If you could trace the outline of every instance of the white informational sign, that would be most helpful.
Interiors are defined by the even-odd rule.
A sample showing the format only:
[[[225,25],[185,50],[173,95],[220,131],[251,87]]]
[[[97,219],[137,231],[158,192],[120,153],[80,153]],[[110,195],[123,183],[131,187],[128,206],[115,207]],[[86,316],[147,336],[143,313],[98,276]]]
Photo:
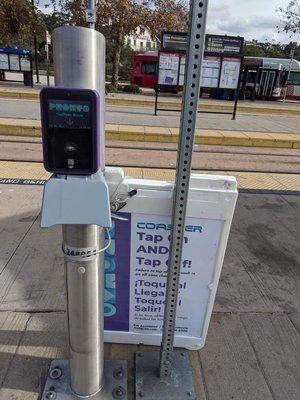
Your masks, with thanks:
[[[184,82],[185,68],[186,62],[186,58],[185,54],[182,54],[180,60],[180,68],[179,81],[179,85],[182,86],[183,86]]]
[[[20,59],[21,71],[30,71],[31,69],[31,65],[29,56],[22,56],[21,54]]]
[[[210,88],[216,88],[218,87],[220,72],[221,61],[220,57],[204,56],[203,60],[201,77],[201,81],[200,85],[201,87]]]
[[[200,86],[208,88],[216,88],[218,87],[220,71],[221,61],[220,57],[204,56],[203,60],[201,78],[201,82]],[[186,59],[185,55],[181,55],[180,68],[179,81],[179,85],[183,87],[184,81],[185,67],[186,63]]]
[[[10,66],[10,70],[17,71],[19,71],[20,70],[19,55],[15,54],[9,54],[9,60]]]
[[[142,180],[124,178],[128,186],[137,189],[137,193],[119,214],[125,220],[115,220],[110,230],[111,244],[105,252],[104,313],[105,340],[109,342],[157,345],[161,342],[169,251],[169,244],[171,228],[171,214],[174,184],[170,182]],[[192,174],[189,192],[189,198],[183,243],[183,252],[178,303],[178,312],[176,321],[175,346],[198,350],[204,345],[212,312],[237,195],[235,178],[199,175]],[[114,169],[108,167],[108,173]]]
[[[169,254],[170,224],[170,217],[140,214],[131,214],[131,247],[129,331],[136,332],[161,333],[163,323],[164,303],[166,288],[167,266]],[[186,224],[182,262],[182,266],[176,327],[177,335],[200,337],[205,316],[202,305],[206,304],[210,293],[208,285],[213,279],[214,264],[219,243],[222,225],[222,221],[206,219],[188,218]],[[197,301],[197,307],[195,307],[195,293],[199,294]]]
[[[161,85],[178,85],[179,55],[178,53],[167,53],[161,52],[159,58],[159,71],[158,84]]]
[[[1,54],[0,52],[0,70],[9,70],[8,54]]]
[[[89,23],[96,23],[96,9],[88,9],[86,12],[86,22]]]
[[[238,58],[223,58],[221,74],[220,82],[220,86],[218,86],[222,89],[237,89],[238,87],[239,79],[241,64],[241,60]]]
[[[51,43],[51,37],[50,33],[46,30],[46,45],[50,45]]]

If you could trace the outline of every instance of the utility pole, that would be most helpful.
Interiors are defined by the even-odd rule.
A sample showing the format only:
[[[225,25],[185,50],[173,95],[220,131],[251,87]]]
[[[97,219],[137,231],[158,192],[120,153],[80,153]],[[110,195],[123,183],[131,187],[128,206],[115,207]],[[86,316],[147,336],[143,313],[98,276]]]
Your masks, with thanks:
[[[96,17],[96,9],[95,0],[89,0],[86,12],[86,21],[90,29],[95,29]]]
[[[294,58],[295,53],[295,49],[292,48],[290,51],[290,58],[291,56],[290,60],[288,72],[287,78],[285,91],[284,95],[283,102],[285,102],[287,94],[287,84],[290,78],[291,71]]]
[[[38,58],[37,45],[37,41],[36,32],[34,29],[33,34],[34,46],[35,60],[36,72],[36,76],[37,80],[36,83],[40,83],[39,76]],[[34,0],[31,0],[31,3],[34,9],[35,5]]]
[[[287,80],[289,80],[290,79],[290,75],[291,71],[294,58],[295,53],[295,49],[291,49],[290,52],[290,58],[291,56],[290,60],[288,74]]]
[[[46,55],[47,73],[47,86],[50,86],[50,62],[49,47],[51,43],[51,37],[48,31],[46,29],[46,46],[45,44]]]

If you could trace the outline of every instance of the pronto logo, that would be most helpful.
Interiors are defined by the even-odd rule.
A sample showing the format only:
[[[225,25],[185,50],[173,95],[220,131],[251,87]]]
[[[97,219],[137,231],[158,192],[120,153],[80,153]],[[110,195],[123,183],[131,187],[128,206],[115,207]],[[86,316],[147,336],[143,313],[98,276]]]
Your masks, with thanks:
[[[137,227],[138,229],[155,230],[170,231],[171,229],[171,224],[165,224],[157,223],[159,224],[148,222],[139,222],[137,223]],[[185,232],[197,232],[202,233],[203,229],[203,227],[202,226],[186,225],[185,228]]]
[[[81,112],[88,113],[90,110],[90,106],[86,104],[82,104],[62,103],[51,103],[50,101],[49,106],[49,110],[51,111],[66,112],[83,113]]]

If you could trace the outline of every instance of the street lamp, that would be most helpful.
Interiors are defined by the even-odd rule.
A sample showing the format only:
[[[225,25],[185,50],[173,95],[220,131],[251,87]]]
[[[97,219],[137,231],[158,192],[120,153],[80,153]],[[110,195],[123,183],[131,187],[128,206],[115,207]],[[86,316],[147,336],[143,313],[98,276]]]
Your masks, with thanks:
[[[35,83],[40,83],[39,76],[38,58],[37,43],[36,31],[34,29],[33,33],[34,47],[35,58],[36,74],[37,82]],[[31,3],[33,7],[35,6],[34,1],[35,0],[31,0]]]

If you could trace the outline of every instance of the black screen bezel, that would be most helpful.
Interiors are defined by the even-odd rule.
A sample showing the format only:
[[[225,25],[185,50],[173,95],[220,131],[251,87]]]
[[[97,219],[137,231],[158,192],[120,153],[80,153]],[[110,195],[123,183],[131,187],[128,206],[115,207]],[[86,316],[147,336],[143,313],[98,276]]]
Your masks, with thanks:
[[[46,88],[41,93],[41,114],[42,126],[43,144],[44,164],[46,171],[71,175],[87,175],[95,173],[98,169],[97,160],[97,147],[98,143],[97,138],[97,98],[95,92],[91,90],[77,89],[50,89]],[[49,130],[54,129],[49,127],[48,102],[50,100],[89,101],[92,107],[91,114],[91,125],[92,143],[93,147],[92,152],[92,169],[77,169],[73,170],[69,169],[60,169],[49,165],[49,155],[48,151],[49,147],[48,134],[49,136]],[[58,130],[63,128],[54,128]]]

